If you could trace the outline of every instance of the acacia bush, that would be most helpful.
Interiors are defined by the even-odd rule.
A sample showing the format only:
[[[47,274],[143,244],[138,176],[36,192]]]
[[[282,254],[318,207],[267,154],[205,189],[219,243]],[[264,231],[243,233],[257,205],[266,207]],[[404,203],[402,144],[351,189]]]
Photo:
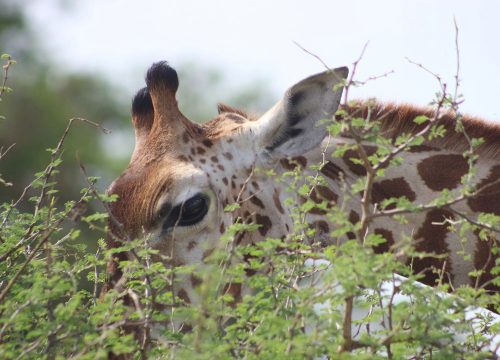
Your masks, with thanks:
[[[415,359],[425,358],[468,359],[491,359],[500,325],[487,313],[466,311],[478,307],[499,305],[499,296],[487,293],[481,288],[457,288],[452,293],[444,281],[434,288],[418,285],[421,274],[415,274],[392,253],[375,254],[372,248],[387,241],[381,236],[370,232],[370,210],[360,201],[361,220],[353,225],[341,203],[332,207],[309,200],[299,204],[286,204],[294,208],[294,229],[286,239],[268,239],[252,246],[235,246],[235,238],[241,231],[255,231],[259,226],[236,219],[220,240],[220,245],[203,266],[168,267],[151,259],[159,253],[150,247],[147,238],[125,241],[117,248],[108,248],[104,239],[109,219],[108,203],[117,200],[96,190],[97,178],[88,175],[82,164],[82,175],[89,185],[82,189],[80,197],[65,203],[60,202],[58,175],[65,140],[74,126],[99,126],[85,119],[71,119],[55,148],[48,150],[48,165],[34,175],[34,179],[20,196],[0,205],[0,359],[94,359],[107,358],[109,354],[127,354],[133,358],[218,359],[388,358]],[[341,156],[348,150],[355,150],[367,174],[352,185],[344,184],[344,197],[369,197],[375,179],[383,175],[382,165],[399,166],[401,151],[420,144],[430,137],[443,136],[445,129],[435,121],[442,109],[458,110],[458,96],[450,96],[443,85],[434,103],[436,119],[417,117],[414,122],[428,125],[416,135],[402,135],[392,143],[382,136],[377,120],[353,117],[340,110],[335,119],[325,119],[332,137],[349,131],[354,141],[335,150],[334,156]],[[457,195],[446,192],[429,204],[414,204],[403,198],[385,200],[381,210],[392,204],[401,211],[391,213],[402,221],[407,214],[453,203],[455,196],[474,194],[475,148],[481,143],[481,139],[470,139],[470,149],[463,153],[469,164],[469,174],[463,177],[462,189]],[[288,190],[308,197],[315,187],[326,182],[320,172],[325,162],[311,166],[309,176],[298,166],[277,180],[287,184]],[[315,235],[306,220],[308,212],[315,207],[328,211],[327,217],[336,226],[329,235],[333,244],[323,249],[307,241]],[[484,239],[495,238],[500,218],[482,213],[474,223],[464,219],[453,224],[454,232],[478,231]],[[188,304],[171,292],[177,278],[184,274],[196,274],[200,303]],[[106,260],[124,252],[130,253],[129,259],[120,263],[124,276],[119,286],[99,296],[106,279]],[[76,223],[86,224],[94,233],[98,249],[94,254],[80,243]],[[244,281],[254,292],[240,299],[234,299],[223,284],[240,284]],[[424,256],[408,242],[402,250],[409,257]],[[377,145],[377,152],[368,156],[361,145],[367,141]],[[102,212],[81,214],[88,203]],[[361,318],[355,316],[353,309],[366,309]],[[410,301],[395,301],[400,294],[408,295]],[[233,211],[240,205],[232,203],[224,211]],[[462,131],[461,118],[457,115],[457,131]],[[352,76],[345,85],[349,87],[356,84]],[[378,329],[368,328],[374,322],[382,324]],[[499,275],[499,261],[491,273]],[[339,241],[354,233],[354,240]],[[396,274],[408,277],[402,280]]]

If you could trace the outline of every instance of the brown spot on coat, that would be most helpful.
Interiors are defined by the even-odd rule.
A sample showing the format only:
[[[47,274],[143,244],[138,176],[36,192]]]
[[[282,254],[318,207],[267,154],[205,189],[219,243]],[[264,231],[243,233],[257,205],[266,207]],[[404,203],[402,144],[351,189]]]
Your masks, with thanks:
[[[246,235],[245,231],[237,234],[235,239],[235,243],[237,246],[241,244],[244,239]]]
[[[202,279],[195,275],[196,274],[191,274],[190,276],[190,280],[193,287],[193,288],[197,288],[202,282]]]
[[[233,159],[233,157],[231,153],[227,152],[226,152],[224,153],[223,154],[223,155],[226,159],[231,160]]]
[[[282,159],[280,159],[280,163],[286,171],[287,170],[291,170],[295,169],[296,165],[296,164],[291,163],[288,159],[284,158]]]
[[[233,299],[230,303],[230,306],[234,306],[242,301],[241,291],[243,286],[239,283],[228,283],[224,286],[223,293],[223,294],[227,294],[231,295]]]
[[[209,249],[205,251],[204,251],[202,255],[202,261],[204,261],[213,253],[215,249]]]
[[[283,167],[284,169],[289,170],[293,170],[298,166],[299,166],[303,169],[307,166],[307,162],[306,158],[302,156],[297,156],[299,157],[289,158],[284,158],[280,159],[280,163]]]
[[[184,162],[188,162],[188,158],[184,155],[179,155],[178,158],[179,160]]]
[[[196,149],[198,154],[205,154],[206,150],[201,147],[197,147]]]
[[[331,189],[327,187],[322,185],[318,185],[317,187],[316,185],[316,189],[320,196],[321,196],[326,200],[328,200],[330,206],[337,202],[338,198],[338,195],[331,190]]]
[[[351,210],[348,218],[349,222],[355,225],[360,221],[360,217],[358,213],[353,210]],[[352,240],[356,239],[356,235],[352,232],[347,232],[346,235],[348,239]]]
[[[374,228],[374,233],[383,237],[386,241],[386,242],[377,245],[373,247],[374,252],[378,254],[382,253],[389,252],[394,244],[394,240],[392,232],[386,229],[380,228],[376,228],[375,230]]]
[[[228,184],[228,180],[225,176],[223,179],[222,177],[222,182],[225,183],[223,184],[227,186]]]
[[[243,260],[246,264],[250,265],[251,260],[257,258],[253,255],[249,254],[244,254],[243,256]],[[257,271],[247,266],[245,266],[244,270],[246,275],[249,276],[253,276]]]
[[[187,248],[188,251],[191,251],[194,247],[195,249],[196,243],[197,245],[196,241],[193,240],[189,242]]]
[[[189,141],[189,134],[186,132],[184,132],[182,136],[182,139],[184,143],[188,143]]]
[[[181,267],[187,265],[181,260],[177,259],[173,259],[169,261],[169,263],[172,267],[176,268],[174,267]]]
[[[212,156],[210,159],[212,162],[217,163],[219,162],[218,158],[216,156]]]
[[[189,304],[191,303],[191,301],[187,293],[184,289],[180,289],[177,294],[177,297],[181,299],[184,303]]]
[[[263,216],[259,214],[256,214],[256,223],[260,225],[261,225],[258,229],[259,232],[261,236],[266,236],[266,235],[272,226],[272,224],[270,218],[267,216]]]
[[[324,215],[327,213],[326,210],[322,209],[318,207],[315,206],[313,207],[307,211],[309,214],[318,215]],[[313,189],[313,190],[310,195],[310,199],[316,204],[322,204],[324,200],[320,198],[317,193],[316,189]],[[302,204],[306,203],[307,199],[308,198],[302,197],[300,199]]]
[[[202,141],[203,145],[207,147],[208,148],[209,148],[213,146],[213,142],[211,140],[207,139],[206,139]]]
[[[310,193],[309,198],[316,204],[323,204],[326,200],[326,207],[331,208],[336,200],[338,196],[328,188],[324,186],[319,185],[314,187]],[[309,214],[318,215],[324,215],[328,212],[322,208],[323,206],[320,207],[314,207],[307,211]],[[302,196],[300,198],[301,203],[303,204],[307,202],[307,198]]]
[[[225,169],[223,165],[219,164],[218,163],[217,167],[219,170],[224,171]]]
[[[315,236],[315,240],[313,241],[318,241],[319,239],[320,244],[319,244],[322,248],[327,246],[330,245],[329,238],[329,234],[330,230],[329,226],[327,222],[323,220],[317,220],[319,221],[315,221],[312,225],[313,227],[316,231]]]
[[[250,197],[250,201],[254,204],[263,209],[265,208],[263,203],[262,202],[256,195],[252,194]]]
[[[308,211],[309,214],[318,215],[326,215],[328,211],[315,207]]]
[[[220,225],[220,232],[222,235],[225,231],[225,225],[223,221]]]
[[[307,164],[307,159],[305,157],[301,156],[296,156],[298,157],[291,158],[292,162],[296,162],[298,164],[304,169],[306,168]]]
[[[488,237],[486,240],[481,240],[477,233],[476,248],[474,254],[474,269],[484,271],[480,276],[478,283],[479,286],[483,286],[488,291],[495,292],[499,292],[500,288],[491,283],[494,277],[491,271],[495,265],[495,261],[499,256],[494,254],[492,249],[495,247],[500,247],[500,241],[496,239]],[[476,281],[476,277],[471,277],[471,285],[475,287]]]
[[[389,179],[374,183],[373,187],[372,196],[372,203],[375,204],[375,203],[379,204],[385,199],[405,197],[412,202],[416,199],[416,195],[407,182],[403,177],[399,178]],[[392,209],[396,207],[396,204],[391,204],[386,207],[387,210]]]
[[[480,212],[491,213],[496,215],[500,215],[500,165],[496,165],[491,169],[487,178],[486,178],[477,185],[478,190],[484,189],[478,195],[472,198],[468,199],[468,204],[473,212]]]
[[[350,171],[359,176],[366,176],[366,168],[361,164],[355,163],[350,159],[360,159],[357,151],[352,149],[348,149],[344,154],[342,158],[348,167]],[[367,145],[363,147],[367,155],[370,156],[376,153],[378,147]]]
[[[313,224],[316,229],[318,234],[328,234],[330,231],[329,227],[327,222],[323,220],[319,220],[313,223]]]
[[[321,169],[320,172],[327,177],[334,181],[339,181],[343,173],[343,171],[340,167],[335,164],[331,162],[327,162]]]
[[[469,168],[466,159],[464,159],[462,155],[454,154],[436,155],[422,160],[416,167],[421,178],[429,188],[435,191],[440,191],[444,189],[453,189],[460,185],[461,177],[467,173]]]
[[[258,183],[254,181],[252,181],[252,185],[254,189],[258,191],[260,189]]]
[[[282,214],[284,214],[284,210],[283,208],[280,200],[278,191],[275,189],[274,188],[273,199],[274,203],[278,211]]]
[[[439,255],[446,255],[449,251],[446,241],[446,237],[449,231],[447,223],[442,223],[447,219],[454,219],[452,213],[444,209],[434,209],[427,212],[425,220],[415,236],[415,250],[420,252],[433,253]],[[444,262],[447,258],[423,257],[425,258],[416,258],[407,260],[413,264],[413,273],[424,273],[423,282],[428,285],[435,285],[440,275],[435,270],[441,271]],[[443,275],[443,281],[447,282],[452,279],[451,264],[447,260],[444,270],[447,274]]]

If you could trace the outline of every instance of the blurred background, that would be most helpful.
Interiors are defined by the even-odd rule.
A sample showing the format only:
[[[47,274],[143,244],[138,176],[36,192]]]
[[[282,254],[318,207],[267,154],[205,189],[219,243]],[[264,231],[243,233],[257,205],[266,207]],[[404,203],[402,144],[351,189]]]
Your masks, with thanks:
[[[216,115],[216,102],[220,101],[256,112],[263,112],[278,99],[287,87],[304,77],[323,70],[323,65],[296,44],[319,56],[330,67],[351,66],[368,42],[366,50],[358,69],[358,80],[393,72],[352,92],[352,97],[377,97],[384,100],[428,104],[439,89],[434,78],[406,60],[423,64],[453,86],[456,67],[454,18],[459,26],[461,93],[466,97],[462,110],[492,120],[500,119],[496,83],[500,78],[500,48],[498,44],[500,3],[491,1],[426,0],[414,1],[385,0],[371,1],[260,0],[250,1],[90,0],[0,0],[0,53],[11,54],[18,63],[10,70],[8,84],[14,91],[4,95],[0,107],[0,147],[16,146],[0,161],[0,173],[6,181],[13,183],[11,187],[0,186],[0,202],[16,199],[35,174],[46,166],[50,155],[44,149],[55,147],[70,117],[83,117],[101,124],[113,132],[107,136],[84,124],[77,124],[67,139],[60,177],[62,200],[76,198],[85,181],[79,169],[77,157],[86,166],[90,175],[100,176],[99,188],[104,189],[126,166],[133,148],[133,138],[129,114],[131,96],[144,84],[144,73],[152,62],[165,59],[178,70],[180,79],[179,102],[182,110],[191,120],[204,121]]]

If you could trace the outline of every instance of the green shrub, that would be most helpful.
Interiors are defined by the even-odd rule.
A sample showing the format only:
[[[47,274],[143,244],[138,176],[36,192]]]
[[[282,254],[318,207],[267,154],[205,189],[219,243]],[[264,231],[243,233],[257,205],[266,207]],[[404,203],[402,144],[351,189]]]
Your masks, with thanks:
[[[128,241],[118,248],[107,249],[104,239],[108,219],[107,204],[117,199],[96,192],[96,179],[87,175],[82,165],[82,173],[88,183],[78,199],[60,204],[57,176],[65,139],[76,119],[69,123],[55,149],[49,149],[49,165],[37,174],[20,198],[0,206],[0,358],[9,359],[94,359],[107,358],[108,354],[132,354],[134,358],[217,359],[310,359],[325,356],[334,359],[414,358],[477,359],[489,358],[500,326],[486,313],[475,314],[478,325],[473,327],[467,308],[499,303],[497,295],[487,294],[483,289],[461,288],[445,296],[450,289],[444,282],[434,289],[416,284],[422,274],[414,274],[391,253],[375,254],[372,247],[385,242],[383,236],[367,233],[371,215],[360,201],[360,209],[364,215],[357,224],[351,224],[341,205],[328,209],[329,220],[338,225],[330,235],[333,244],[324,249],[308,245],[305,239],[315,234],[305,222],[305,215],[313,207],[325,208],[325,204],[307,201],[302,204],[294,204],[295,227],[286,240],[270,238],[253,246],[235,247],[234,242],[238,232],[256,230],[257,226],[236,221],[221,238],[221,246],[210,257],[203,269],[193,266],[168,267],[151,259],[159,253],[148,245],[148,238]],[[328,121],[332,137],[348,130],[355,141],[336,150],[337,157],[350,148],[358,153],[368,175],[344,190],[346,195],[362,194],[364,200],[370,195],[374,180],[383,174],[382,164],[398,165],[400,151],[419,144],[427,137],[443,136],[443,128],[426,118],[415,118],[416,123],[429,123],[425,130],[414,136],[400,136],[392,147],[382,135],[376,121],[350,117],[340,111],[341,120]],[[299,168],[284,174],[282,179],[291,191],[308,194],[323,181],[319,171],[324,164],[312,166],[318,174],[306,178]],[[200,303],[186,304],[170,291],[178,278],[194,272],[201,280],[198,289]],[[432,203],[417,206],[402,198],[389,199],[383,206],[394,204],[398,210],[386,214],[404,219],[405,214],[445,205],[457,199],[445,192]],[[106,260],[126,251],[132,256],[118,264],[125,274],[122,283],[99,298],[100,290],[106,282]],[[454,224],[455,231],[478,230],[484,238],[495,235],[499,218],[483,213],[475,223],[464,221]],[[77,224],[85,224],[94,232],[98,250],[93,254],[80,242]],[[463,178],[463,194],[470,194],[475,161],[474,149],[480,141],[471,139],[471,148],[463,154],[470,164],[470,174]],[[241,284],[245,279],[253,293],[235,300],[221,284]],[[436,101],[438,107],[453,107],[458,103],[443,91]],[[377,153],[368,156],[360,145],[367,140],[378,145]],[[382,321],[384,326],[366,332],[367,323]],[[415,257],[423,256],[408,243],[405,252]],[[84,215],[82,209],[90,205],[103,211]],[[353,317],[353,308],[367,310],[361,318]],[[340,242],[348,233],[356,234],[354,240]],[[412,301],[395,301],[400,294],[407,295]],[[311,267],[310,259],[328,260]],[[352,332],[362,328],[366,331],[352,338]],[[248,270],[254,270],[256,274],[246,279]],[[406,275],[410,280],[402,280],[394,274]],[[237,205],[229,205],[225,211],[234,211]],[[250,258],[247,268],[241,260]],[[129,328],[138,330],[134,337]]]

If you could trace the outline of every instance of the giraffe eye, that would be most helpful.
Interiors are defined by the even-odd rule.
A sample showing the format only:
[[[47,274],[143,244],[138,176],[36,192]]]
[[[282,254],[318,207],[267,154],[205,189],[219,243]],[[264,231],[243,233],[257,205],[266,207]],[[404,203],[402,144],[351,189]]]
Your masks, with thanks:
[[[167,218],[163,225],[163,229],[167,230],[166,229],[177,226],[188,226],[193,225],[199,222],[204,218],[208,211],[209,206],[209,201],[207,196],[199,193],[182,203],[174,207]]]
[[[186,226],[195,224],[202,220],[206,214],[208,210],[208,199],[203,194],[198,194],[193,197],[187,200],[181,207],[181,211],[179,219],[179,226]]]

